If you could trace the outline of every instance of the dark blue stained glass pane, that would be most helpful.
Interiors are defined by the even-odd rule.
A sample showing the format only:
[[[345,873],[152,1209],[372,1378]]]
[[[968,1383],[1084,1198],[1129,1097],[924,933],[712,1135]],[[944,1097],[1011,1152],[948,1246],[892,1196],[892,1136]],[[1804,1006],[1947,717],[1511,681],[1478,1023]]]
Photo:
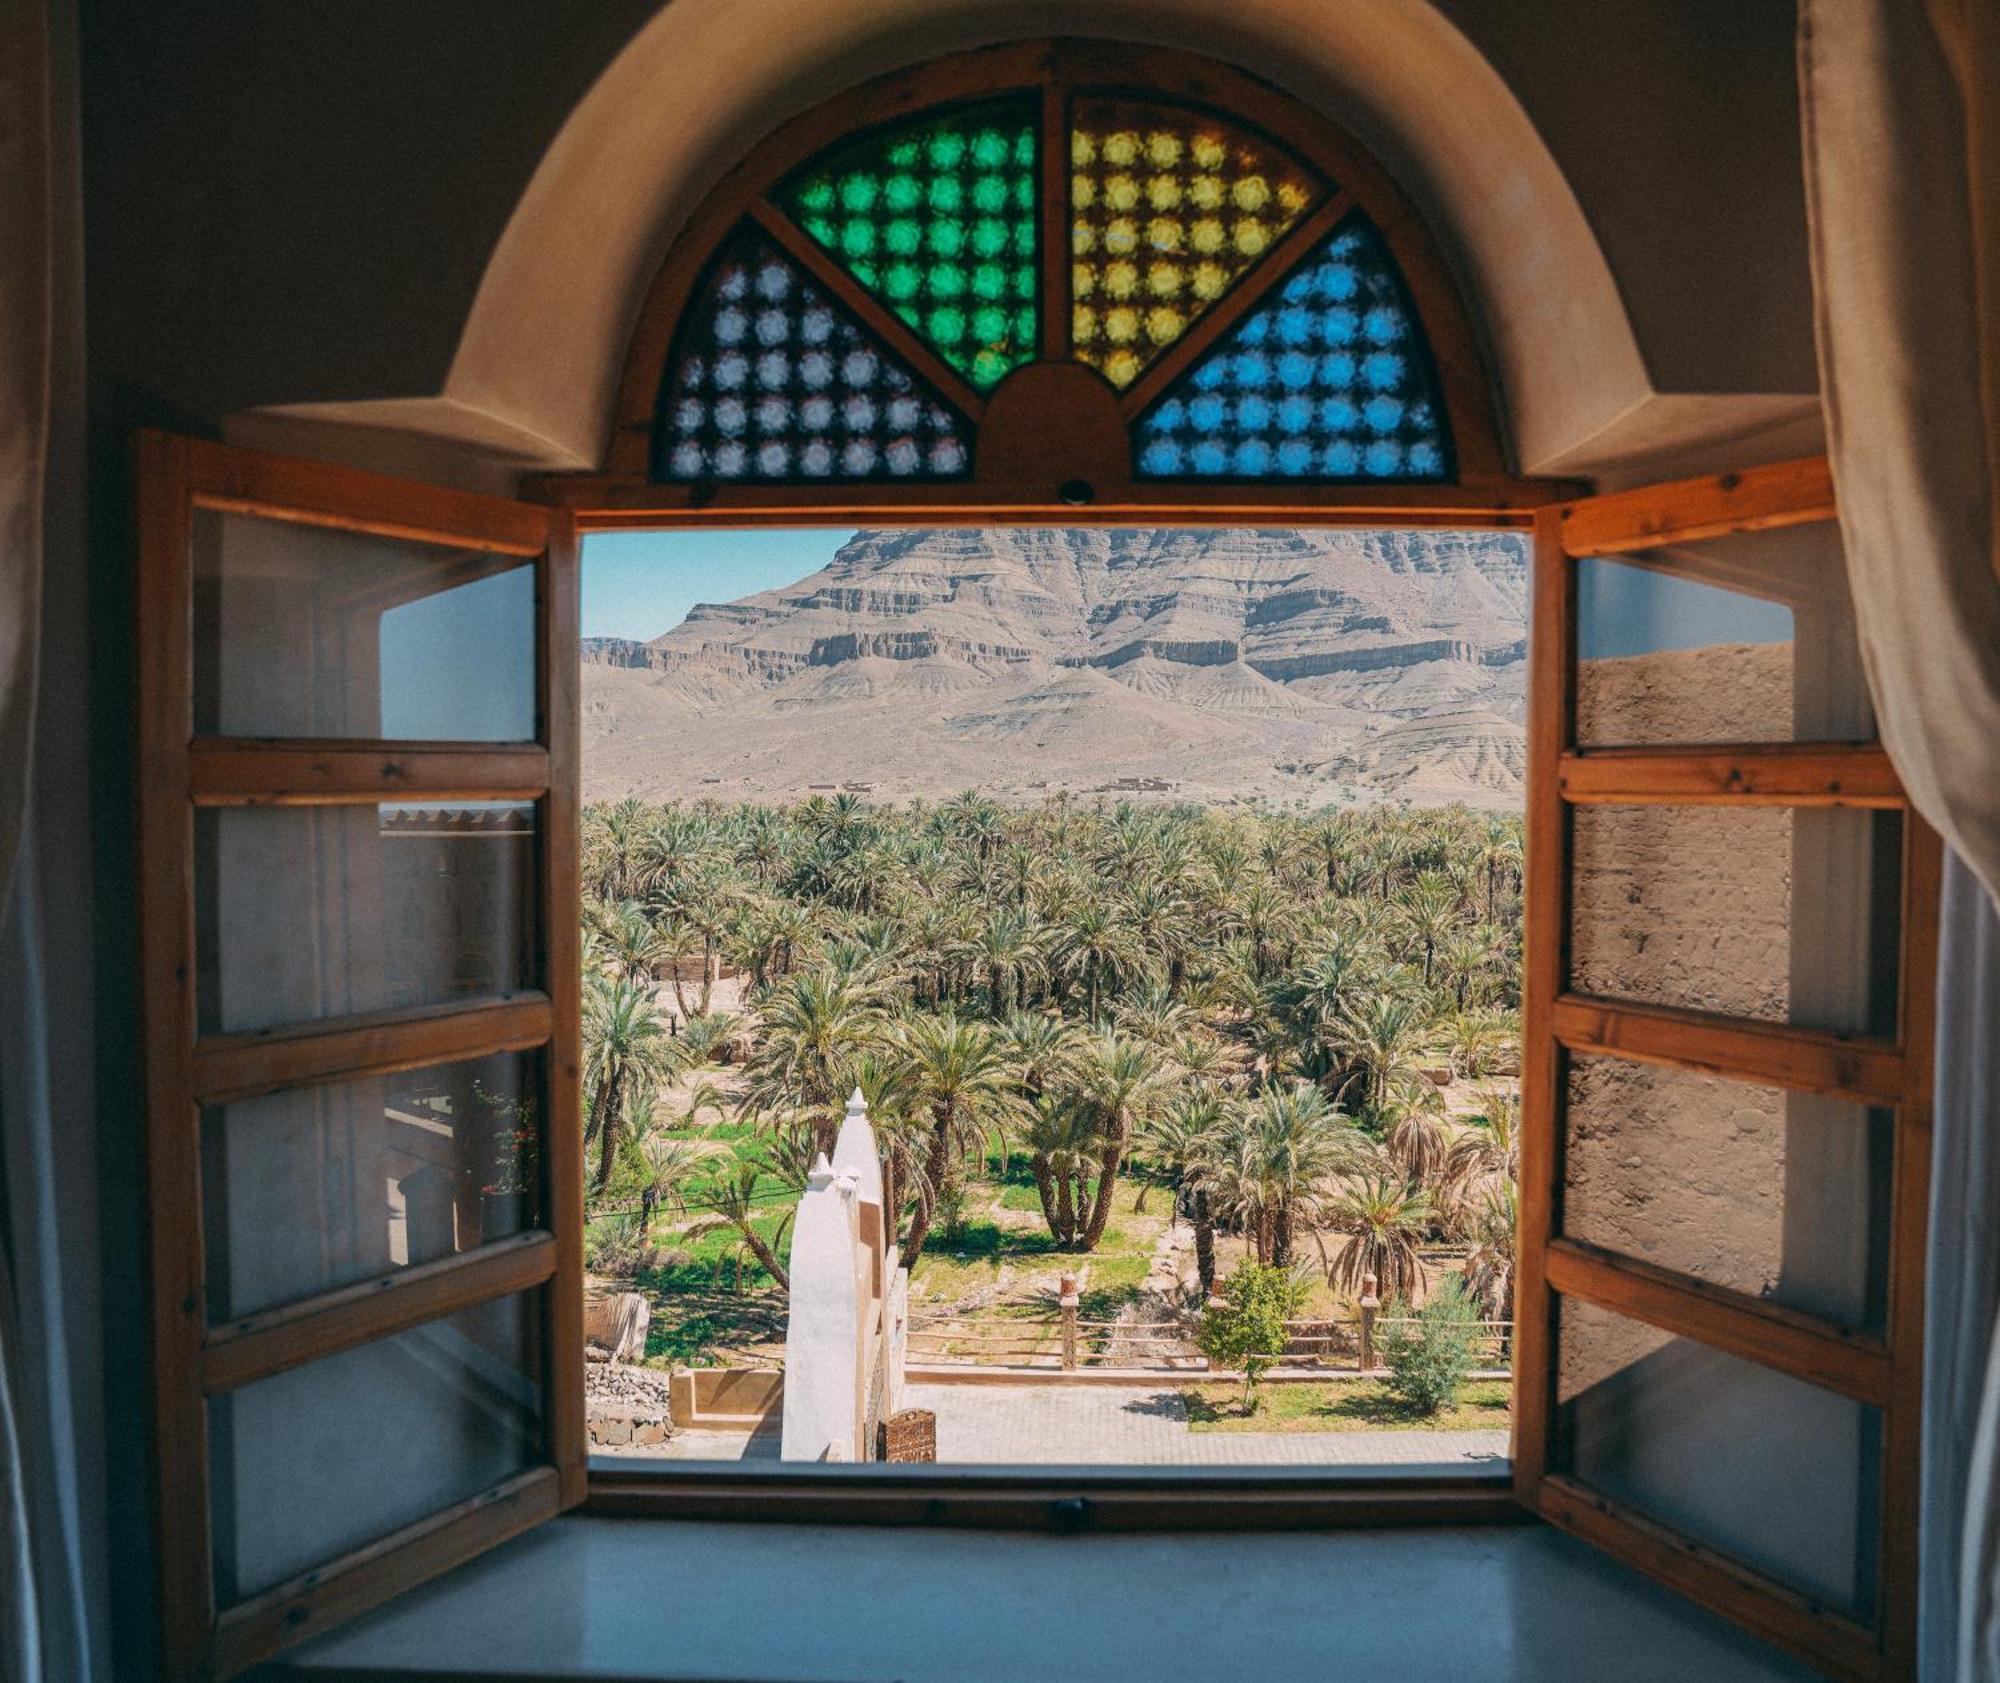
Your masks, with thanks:
[[[747,224],[724,245],[686,312],[661,386],[654,434],[653,473],[656,481],[747,481],[963,478],[970,471],[971,429],[963,419],[829,298],[761,231]]]
[[[1387,246],[1370,221],[1357,210],[1344,218],[1329,239],[1139,420],[1133,432],[1137,471],[1144,478],[1446,481],[1454,474],[1453,451],[1442,393],[1418,317]]]

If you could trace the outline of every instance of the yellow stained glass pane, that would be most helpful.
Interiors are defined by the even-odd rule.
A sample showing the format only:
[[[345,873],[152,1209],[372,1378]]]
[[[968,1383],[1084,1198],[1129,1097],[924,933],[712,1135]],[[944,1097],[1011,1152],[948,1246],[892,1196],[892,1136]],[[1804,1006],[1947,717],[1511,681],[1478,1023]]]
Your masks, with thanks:
[[[1071,131],[1072,293],[1073,354],[1124,388],[1185,331],[1322,197],[1328,184],[1275,143],[1195,108],[1128,99],[1084,98],[1073,106]]]

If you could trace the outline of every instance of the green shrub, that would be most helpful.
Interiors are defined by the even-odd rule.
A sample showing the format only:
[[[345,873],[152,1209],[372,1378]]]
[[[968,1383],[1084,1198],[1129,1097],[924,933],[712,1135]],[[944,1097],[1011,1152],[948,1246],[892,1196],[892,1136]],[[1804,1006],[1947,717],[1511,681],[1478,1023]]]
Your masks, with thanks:
[[[1456,1278],[1446,1277],[1422,1308],[1413,1312],[1400,1301],[1390,1304],[1386,1318],[1399,1323],[1386,1327],[1378,1342],[1383,1360],[1389,1371],[1388,1387],[1417,1413],[1427,1417],[1455,1404],[1475,1362],[1480,1331],[1476,1307]]]
[[[1244,1262],[1220,1286],[1218,1298],[1206,1306],[1195,1340],[1214,1365],[1240,1368],[1245,1378],[1243,1402],[1246,1413],[1255,1408],[1255,1383],[1283,1350],[1286,1339],[1286,1322],[1295,1312],[1302,1297],[1302,1285],[1289,1269]]]

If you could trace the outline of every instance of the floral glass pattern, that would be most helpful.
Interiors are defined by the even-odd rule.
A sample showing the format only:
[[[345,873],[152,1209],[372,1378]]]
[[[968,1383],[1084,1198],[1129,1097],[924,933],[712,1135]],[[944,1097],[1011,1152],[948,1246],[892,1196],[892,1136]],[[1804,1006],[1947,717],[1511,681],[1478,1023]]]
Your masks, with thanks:
[[[1083,99],[1074,106],[1071,129],[1072,338],[1075,356],[1124,389],[1171,345],[1288,231],[1325,191],[1320,178],[1270,143],[1198,109],[1129,100]]]
[[[777,195],[786,213],[978,390],[985,391],[1036,354],[1038,330],[1037,103],[1032,96],[960,107],[864,137],[793,178]]]
[[[970,469],[970,430],[967,423],[838,306],[761,231],[746,225],[726,244],[687,310],[661,389],[654,447],[656,480],[779,481],[960,478]]]
[[[1452,446],[1440,385],[1414,308],[1389,249],[1371,222],[1358,211],[1348,214],[1325,243],[1273,289],[1270,300],[1245,319],[1141,417],[1134,430],[1136,469],[1141,478],[1304,479],[1331,481],[1442,481],[1453,474]]]

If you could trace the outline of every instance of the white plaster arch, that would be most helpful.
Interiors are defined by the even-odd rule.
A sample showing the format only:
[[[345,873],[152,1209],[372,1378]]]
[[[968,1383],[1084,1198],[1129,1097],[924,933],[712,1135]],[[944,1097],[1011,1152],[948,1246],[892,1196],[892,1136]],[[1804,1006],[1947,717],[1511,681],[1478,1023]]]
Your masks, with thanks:
[[[1086,14],[1059,0],[671,0],[608,67],[549,147],[488,264],[442,393],[398,400],[282,406],[233,420],[230,437],[444,478],[504,483],[520,470],[594,468],[600,461],[634,313],[673,236],[715,181],[765,134],[839,89],[949,51],[1038,35],[1086,33],[1204,52],[1261,75],[1345,125],[1373,149],[1418,204],[1458,276],[1486,345],[1517,472],[1586,472],[1703,438],[1754,433],[1799,417],[1801,399],[1664,396],[1655,392],[1611,270],[1569,183],[1512,91],[1476,47],[1427,0],[1095,0]]]

